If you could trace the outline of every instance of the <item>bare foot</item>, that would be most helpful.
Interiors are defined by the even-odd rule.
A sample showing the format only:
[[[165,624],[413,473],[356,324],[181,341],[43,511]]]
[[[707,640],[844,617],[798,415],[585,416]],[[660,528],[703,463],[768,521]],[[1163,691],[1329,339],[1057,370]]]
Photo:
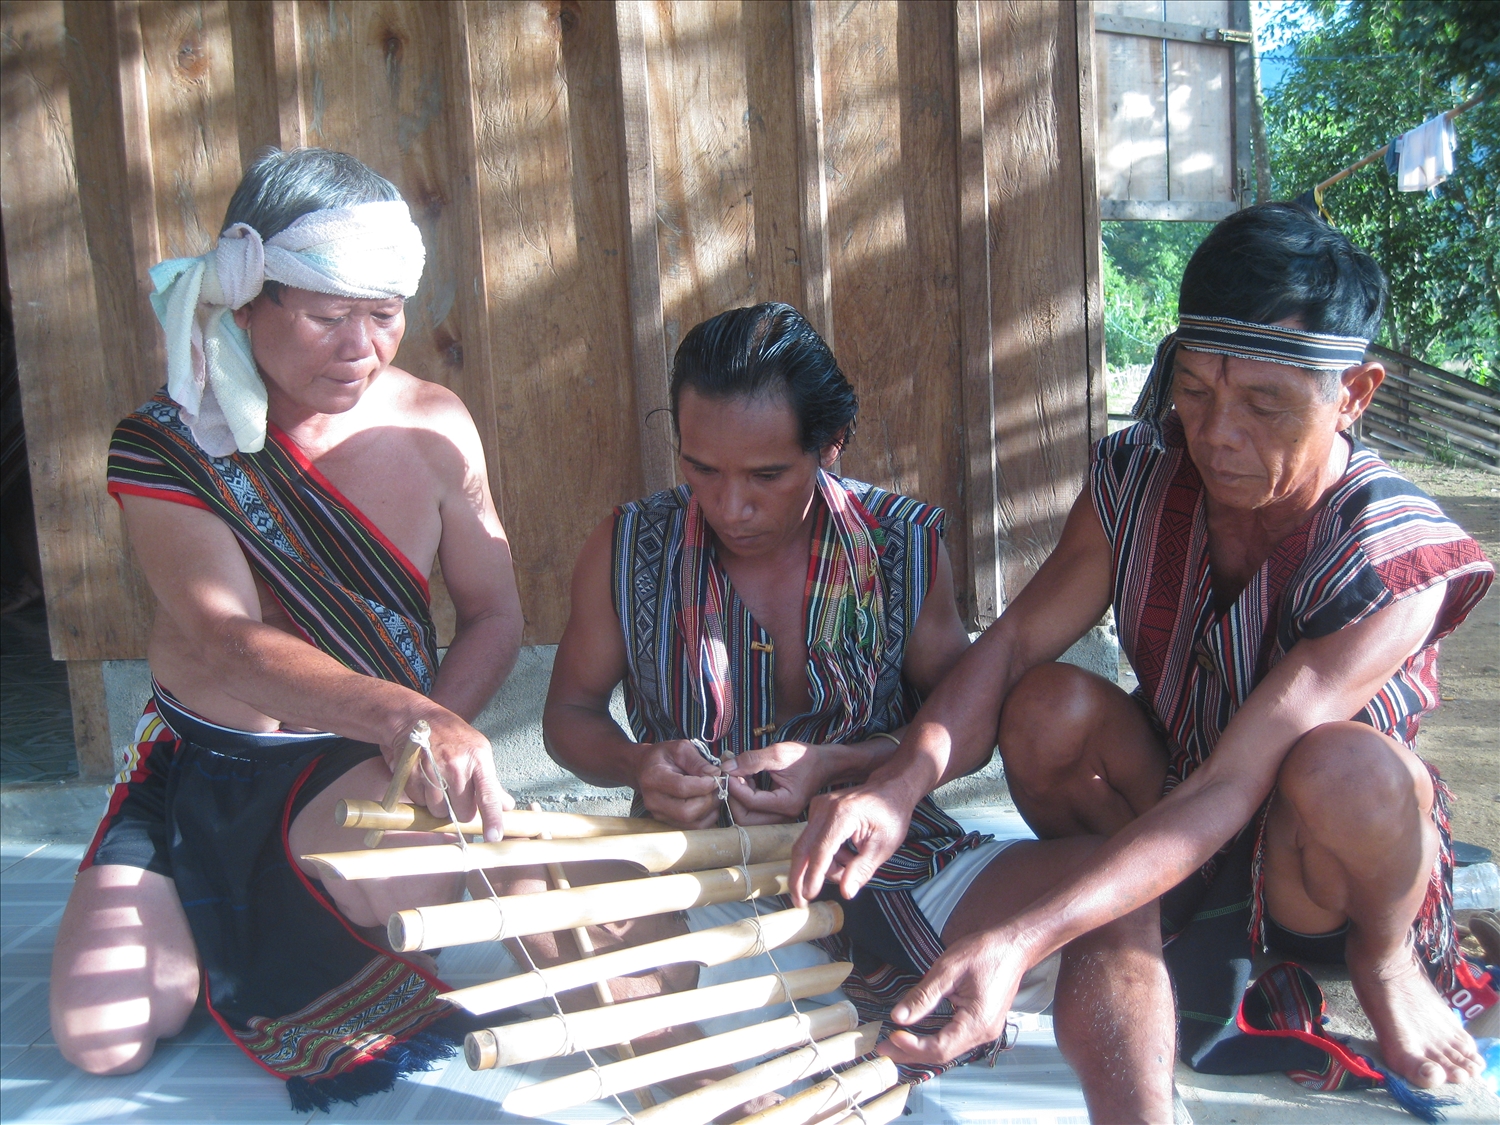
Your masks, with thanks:
[[[1387,1067],[1416,1087],[1431,1088],[1447,1082],[1462,1083],[1482,1073],[1483,1065],[1474,1042],[1452,1010],[1446,1005],[1409,949],[1403,947],[1393,959],[1366,962],[1356,954],[1352,939],[1348,949],[1348,964],[1354,990],[1372,1024]]]

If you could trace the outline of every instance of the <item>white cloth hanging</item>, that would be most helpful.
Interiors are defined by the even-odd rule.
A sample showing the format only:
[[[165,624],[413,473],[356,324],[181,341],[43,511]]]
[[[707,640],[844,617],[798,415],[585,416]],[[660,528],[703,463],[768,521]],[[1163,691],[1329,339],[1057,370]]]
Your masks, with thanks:
[[[1453,173],[1456,144],[1456,132],[1452,119],[1440,114],[1401,136],[1397,187],[1404,192],[1429,190],[1442,182]]]

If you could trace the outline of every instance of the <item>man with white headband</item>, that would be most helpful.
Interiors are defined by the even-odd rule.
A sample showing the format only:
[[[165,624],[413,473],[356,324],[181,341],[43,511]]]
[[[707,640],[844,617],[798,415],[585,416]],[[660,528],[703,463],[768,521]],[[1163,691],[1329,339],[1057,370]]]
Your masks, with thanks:
[[[1436,643],[1458,626],[1488,590],[1494,572],[1477,543],[1351,433],[1385,374],[1364,352],[1379,325],[1386,287],[1378,266],[1341,234],[1295,205],[1267,203],[1220,222],[1194,254],[1182,278],[1179,330],[1164,342],[1132,427],[1101,440],[1056,550],[913,718],[894,757],[862,786],[816,798],[791,868],[794,898],[815,898],[828,878],[851,897],[899,844],[918,798],[985,763],[998,740],[1013,798],[1040,837],[1107,837],[1086,862],[1021,913],[952,945],[893,1013],[900,1022],[917,1022],[946,997],[955,1013],[940,1032],[907,1041],[908,1051],[946,1060],[999,1033],[1021,975],[1068,941],[1159,898],[1179,1011],[1179,1054],[1194,1067],[1218,1074],[1284,1070],[1325,1090],[1384,1083],[1397,1098],[1418,1106],[1427,1087],[1469,1079],[1483,1064],[1443,994],[1469,1007],[1492,990],[1458,952],[1451,910],[1451,858],[1443,783],[1413,752],[1419,721],[1437,705]],[[1252,951],[1265,948],[1287,960],[1345,961],[1384,1058],[1385,1072],[1321,1031],[1318,985],[1293,963],[1268,970],[1247,993]],[[1121,642],[1141,682],[1136,694],[1056,659],[1112,607]],[[1143,1028],[1172,1014],[1141,1011]]]
[[[401,1074],[451,1053],[461,1037],[429,958],[397,959],[383,943],[383,924],[394,909],[458,899],[463,883],[447,876],[340,885],[313,881],[295,857],[360,846],[360,836],[333,827],[337,800],[384,796],[394,757],[419,719],[431,727],[430,758],[408,786],[409,798],[442,812],[445,784],[459,817],[482,816],[487,838],[498,839],[508,798],[498,782],[489,741],[470,724],[512,668],[522,625],[508,544],[492,504],[478,431],[455,394],[391,366],[424,265],[423,241],[395,187],[350,156],[316,149],[266,153],[250,167],[229,205],[223,234],[210,254],[157,265],[153,303],[166,333],[167,386],[117,427],[110,447],[108,489],[121,505],[131,544],[158,602],[149,655],[155,686],[60,925],[51,988],[52,1027],[63,1055],[94,1074],[131,1073],[149,1060],[157,1039],[177,1033],[201,996],[231,1040],[287,1083],[294,1107],[305,1112],[391,1086]],[[440,667],[427,577],[438,560],[456,611],[456,631]],[[426,835],[395,833],[388,842],[427,842]]]

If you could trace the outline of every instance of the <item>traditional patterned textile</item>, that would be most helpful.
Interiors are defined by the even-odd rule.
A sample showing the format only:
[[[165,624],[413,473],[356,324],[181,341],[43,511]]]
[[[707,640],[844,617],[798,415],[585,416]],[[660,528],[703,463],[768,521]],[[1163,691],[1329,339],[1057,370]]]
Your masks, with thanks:
[[[262,734],[229,729],[194,715],[159,687],[142,720],[135,760],[125,764],[86,864],[123,863],[158,871],[174,880],[197,950],[210,1011],[227,1034],[265,1068],[286,1080],[294,1108],[304,1112],[391,1087],[399,1076],[452,1054],[468,1025],[437,997],[443,986],[434,976],[364,940],[290,855],[286,838],[293,818],[319,791],[380,749],[329,734],[280,731]],[[438,666],[425,578],[275,427],[261,452],[209,459],[196,445],[172,402],[161,393],[118,426],[109,455],[109,491],[184,503],[213,513],[233,531],[248,562],[308,641],[353,670],[425,693]]]
[[[1231,719],[1260,681],[1300,640],[1327,636],[1440,581],[1447,592],[1433,635],[1353,718],[1412,747],[1422,717],[1438,705],[1437,644],[1463,621],[1493,581],[1493,570],[1480,548],[1427,497],[1362,445],[1352,442],[1348,468],[1319,510],[1280,544],[1227,610],[1214,607],[1203,483],[1187,452],[1175,412],[1156,427],[1141,423],[1099,442],[1089,477],[1092,500],[1112,549],[1115,617],[1121,641],[1140,681],[1136,696],[1169,747],[1166,787],[1170,791],[1208,758]],[[1220,981],[1248,979],[1250,949],[1237,949],[1236,940],[1262,941],[1263,910],[1250,872],[1259,867],[1260,817],[1200,872],[1162,900],[1164,928],[1195,956],[1168,949],[1178,971],[1200,971],[1214,957],[1241,963]],[[1441,986],[1450,982],[1455,963],[1444,793],[1440,785],[1433,817],[1445,839],[1415,932],[1421,956]],[[1184,1057],[1200,1066],[1229,1020],[1229,983],[1201,989],[1190,983],[1198,1008],[1182,1011]],[[1214,941],[1200,940],[1193,930],[1219,932]]]
[[[686,485],[618,508],[613,547],[613,596],[627,648],[626,706],[632,733],[641,742],[695,739],[721,758],[789,740],[813,743],[854,742],[901,727],[914,715],[921,701],[902,678],[905,649],[933,577],[944,512],[866,484],[825,475],[820,481],[805,597],[811,710],[777,724],[772,642],[729,583]],[[916,807],[906,841],[846,908],[843,933],[821,943],[837,959],[853,958],[857,969],[842,986],[865,1020],[886,1018],[897,999],[924,974],[944,947],[910,896],[956,856],[989,838],[965,831],[927,797]],[[948,1068],[902,1067],[906,1081],[919,1081]],[[952,1010],[944,1008],[921,1028],[934,1031]]]
[[[111,443],[108,465],[109,493],[147,496],[206,509],[222,519],[235,534],[250,565],[308,641],[353,670],[426,693],[437,668],[435,628],[431,619],[427,578],[311,464],[293,442],[273,424],[267,446],[258,453],[209,458],[197,447],[174,402],[163,391],[118,425]]]

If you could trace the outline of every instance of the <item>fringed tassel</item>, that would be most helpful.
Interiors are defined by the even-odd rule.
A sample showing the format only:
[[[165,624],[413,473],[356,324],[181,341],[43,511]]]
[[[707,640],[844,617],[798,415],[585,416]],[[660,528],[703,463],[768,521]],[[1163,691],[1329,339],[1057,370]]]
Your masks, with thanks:
[[[1132,415],[1138,420],[1158,425],[1170,406],[1176,346],[1176,333],[1166,336],[1158,347],[1148,377],[1132,410]]]
[[[1458,1099],[1441,1097],[1425,1090],[1414,1087],[1397,1075],[1378,1067],[1388,1093],[1398,1105],[1425,1122],[1434,1123],[1445,1120],[1444,1108],[1458,1105]]]
[[[445,1019],[411,1037],[388,1048],[381,1056],[370,1059],[340,1074],[312,1080],[296,1077],[286,1080],[286,1086],[293,1110],[302,1114],[318,1110],[329,1113],[337,1103],[355,1103],[362,1097],[391,1090],[399,1079],[409,1074],[428,1071],[457,1055],[463,1033],[453,1021]]]

